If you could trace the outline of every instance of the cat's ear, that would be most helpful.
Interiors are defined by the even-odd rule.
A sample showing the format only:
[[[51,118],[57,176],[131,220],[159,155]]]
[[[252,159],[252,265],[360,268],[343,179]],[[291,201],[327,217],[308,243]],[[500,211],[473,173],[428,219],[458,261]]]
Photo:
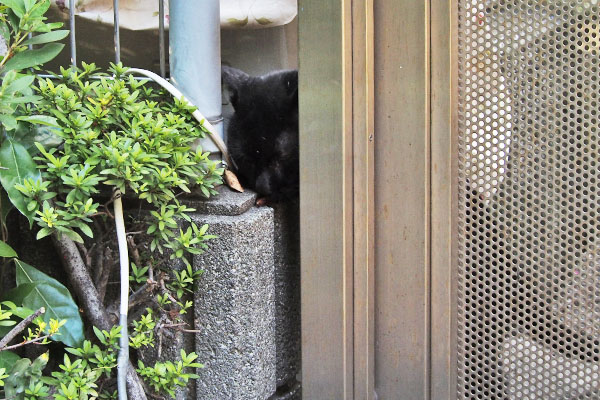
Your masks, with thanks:
[[[284,80],[285,89],[287,94],[290,106],[297,107],[298,103],[298,72],[295,70],[286,72]]]
[[[298,94],[298,72],[297,70],[293,70],[291,71],[287,71],[285,75],[285,80],[284,80],[286,87],[286,91],[289,97],[292,98],[297,98]]]
[[[228,66],[223,65],[221,69],[222,80],[226,85],[230,93],[230,101],[234,108],[235,108],[239,99],[240,91],[243,84],[249,79],[249,75],[242,71],[238,69]]]

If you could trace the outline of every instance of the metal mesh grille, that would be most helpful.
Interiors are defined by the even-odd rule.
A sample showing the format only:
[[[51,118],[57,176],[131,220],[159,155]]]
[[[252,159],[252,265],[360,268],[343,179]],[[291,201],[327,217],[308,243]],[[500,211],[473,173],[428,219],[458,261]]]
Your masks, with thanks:
[[[459,86],[458,317],[458,399],[600,399],[600,155],[599,151],[600,87],[600,7],[597,0],[459,0],[458,18]]]

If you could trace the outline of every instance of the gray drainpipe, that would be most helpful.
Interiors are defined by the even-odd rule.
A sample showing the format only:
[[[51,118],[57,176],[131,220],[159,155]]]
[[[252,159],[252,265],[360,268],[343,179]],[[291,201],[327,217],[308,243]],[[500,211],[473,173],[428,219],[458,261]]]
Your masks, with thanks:
[[[219,0],[203,0],[199,1],[185,0],[170,0],[169,5],[169,54],[171,82],[191,101],[215,128],[219,136],[223,138],[221,90],[220,18],[220,9]],[[208,138],[201,142],[203,150],[213,153],[219,153],[217,147]]]

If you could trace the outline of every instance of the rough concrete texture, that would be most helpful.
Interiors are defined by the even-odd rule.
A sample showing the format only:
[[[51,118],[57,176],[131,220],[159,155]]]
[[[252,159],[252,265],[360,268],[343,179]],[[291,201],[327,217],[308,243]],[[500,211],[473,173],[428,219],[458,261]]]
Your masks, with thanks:
[[[228,215],[230,216],[243,214],[251,208],[255,204],[257,195],[253,192],[248,190],[242,193],[235,192],[224,185],[217,187],[219,194],[208,199],[203,199],[201,195],[193,193],[189,196],[182,198],[183,203],[196,209],[196,213],[202,214],[219,215]]]
[[[197,224],[210,224],[209,233],[218,235],[218,239],[211,241],[208,252],[194,258],[194,266],[205,270],[196,290],[194,318],[195,326],[200,332],[196,334],[196,350],[206,367],[198,370],[199,378],[196,385],[196,398],[204,400],[266,400],[276,391],[275,350],[275,307],[273,226],[273,209],[265,208],[253,208],[239,216],[215,215],[193,215],[193,219]]]
[[[276,351],[277,383],[278,387],[286,385],[290,381],[295,382],[295,378],[300,369],[300,342],[301,338],[300,321],[300,273],[299,240],[299,201],[291,201],[274,205],[275,267],[275,287],[276,309],[275,313],[276,325]]]

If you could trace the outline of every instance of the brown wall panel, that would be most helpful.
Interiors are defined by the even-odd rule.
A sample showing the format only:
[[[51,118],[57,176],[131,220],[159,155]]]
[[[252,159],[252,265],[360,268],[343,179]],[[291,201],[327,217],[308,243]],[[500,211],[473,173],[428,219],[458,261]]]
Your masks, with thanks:
[[[350,1],[300,0],[299,5],[299,107],[300,114],[301,244],[302,323],[303,393],[304,399],[352,399],[352,270],[351,147],[351,103],[348,99],[351,81],[348,56],[352,53],[343,49],[351,43],[348,24],[343,21],[349,17]]]
[[[375,389],[380,399],[425,399],[428,391],[427,369],[428,321],[428,211],[429,191],[428,82],[428,1],[414,1],[382,0],[375,3],[375,230]]]

